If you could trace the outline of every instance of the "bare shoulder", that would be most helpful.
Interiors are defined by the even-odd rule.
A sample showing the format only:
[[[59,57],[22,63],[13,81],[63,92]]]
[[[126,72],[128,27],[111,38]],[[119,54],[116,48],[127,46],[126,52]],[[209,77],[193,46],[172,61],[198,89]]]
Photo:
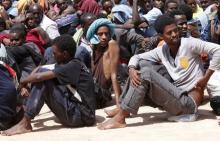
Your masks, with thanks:
[[[109,51],[112,52],[116,53],[119,52],[119,46],[117,42],[118,41],[112,40],[110,40],[108,44],[109,46]]]

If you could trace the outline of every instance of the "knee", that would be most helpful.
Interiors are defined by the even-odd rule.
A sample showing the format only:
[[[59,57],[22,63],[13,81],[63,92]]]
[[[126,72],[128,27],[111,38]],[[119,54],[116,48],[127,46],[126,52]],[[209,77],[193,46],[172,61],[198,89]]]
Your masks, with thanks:
[[[145,80],[149,80],[151,77],[151,76],[153,69],[150,67],[145,67],[140,70],[140,75],[141,79]]]

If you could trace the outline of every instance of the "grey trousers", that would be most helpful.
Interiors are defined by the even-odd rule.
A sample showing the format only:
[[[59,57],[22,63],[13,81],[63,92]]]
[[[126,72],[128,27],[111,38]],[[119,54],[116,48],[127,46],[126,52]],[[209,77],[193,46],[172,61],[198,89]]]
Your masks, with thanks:
[[[196,106],[194,101],[189,95],[188,97],[188,92],[182,90],[178,88],[157,72],[151,67],[146,67],[141,70],[140,78],[141,77],[142,82],[140,86],[136,87],[131,84],[129,86],[127,89],[124,89],[121,97],[121,101],[120,105],[122,109],[127,111],[133,114],[137,114],[139,108],[142,104],[146,97],[148,97],[152,102],[161,107],[168,112],[173,115],[188,114],[192,114],[195,112]]]

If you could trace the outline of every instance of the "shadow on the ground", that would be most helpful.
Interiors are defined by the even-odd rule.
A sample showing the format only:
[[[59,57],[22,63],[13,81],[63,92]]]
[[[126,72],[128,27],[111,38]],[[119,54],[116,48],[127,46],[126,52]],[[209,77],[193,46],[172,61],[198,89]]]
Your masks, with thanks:
[[[34,127],[38,129],[34,129],[33,132],[45,131],[52,130],[60,130],[58,129],[64,128],[64,126],[60,124],[59,120],[54,116],[50,116],[52,117],[44,118],[45,119],[40,119],[32,121],[33,128]],[[60,125],[53,125],[49,126],[44,123],[49,121],[52,121],[59,124]]]
[[[142,122],[127,124],[127,127],[141,126],[146,125],[161,123],[165,123],[166,122],[173,123],[169,121],[166,119],[170,116],[169,115],[167,112],[155,113],[149,112],[151,113],[142,113],[137,115],[133,115],[129,118],[141,117],[143,120],[143,122]],[[208,110],[200,109],[199,112],[199,116],[197,120],[198,121],[208,119],[214,119],[215,121],[216,117],[213,113],[212,111]]]
[[[96,123],[100,123],[104,121],[106,119],[104,117],[97,115],[96,116]]]
[[[63,126],[55,116],[50,116],[52,117],[49,117],[41,119],[34,120],[32,121],[32,125],[34,128],[38,128],[36,129],[34,129],[33,132],[47,131],[50,130],[58,130],[62,128],[68,128],[70,127]],[[96,122],[93,126],[96,126],[96,123],[103,122],[105,119],[104,117],[97,115],[96,116]],[[44,123],[49,121],[50,121],[60,124],[58,125],[53,125],[49,126]]]

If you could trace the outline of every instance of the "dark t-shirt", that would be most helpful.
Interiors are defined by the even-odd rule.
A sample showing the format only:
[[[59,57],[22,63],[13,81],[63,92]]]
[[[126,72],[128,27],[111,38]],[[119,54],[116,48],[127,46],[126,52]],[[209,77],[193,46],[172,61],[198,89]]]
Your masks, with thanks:
[[[55,65],[55,69],[53,70],[56,75],[56,77],[58,81],[61,85],[70,85],[74,88],[76,89],[76,90],[79,94],[82,100],[82,103],[86,104],[88,106],[93,110],[95,111],[95,107],[96,107],[95,103],[94,84],[93,79],[91,74],[87,68],[83,63],[76,59],[74,59],[69,62],[70,63],[64,64],[59,64]]]

